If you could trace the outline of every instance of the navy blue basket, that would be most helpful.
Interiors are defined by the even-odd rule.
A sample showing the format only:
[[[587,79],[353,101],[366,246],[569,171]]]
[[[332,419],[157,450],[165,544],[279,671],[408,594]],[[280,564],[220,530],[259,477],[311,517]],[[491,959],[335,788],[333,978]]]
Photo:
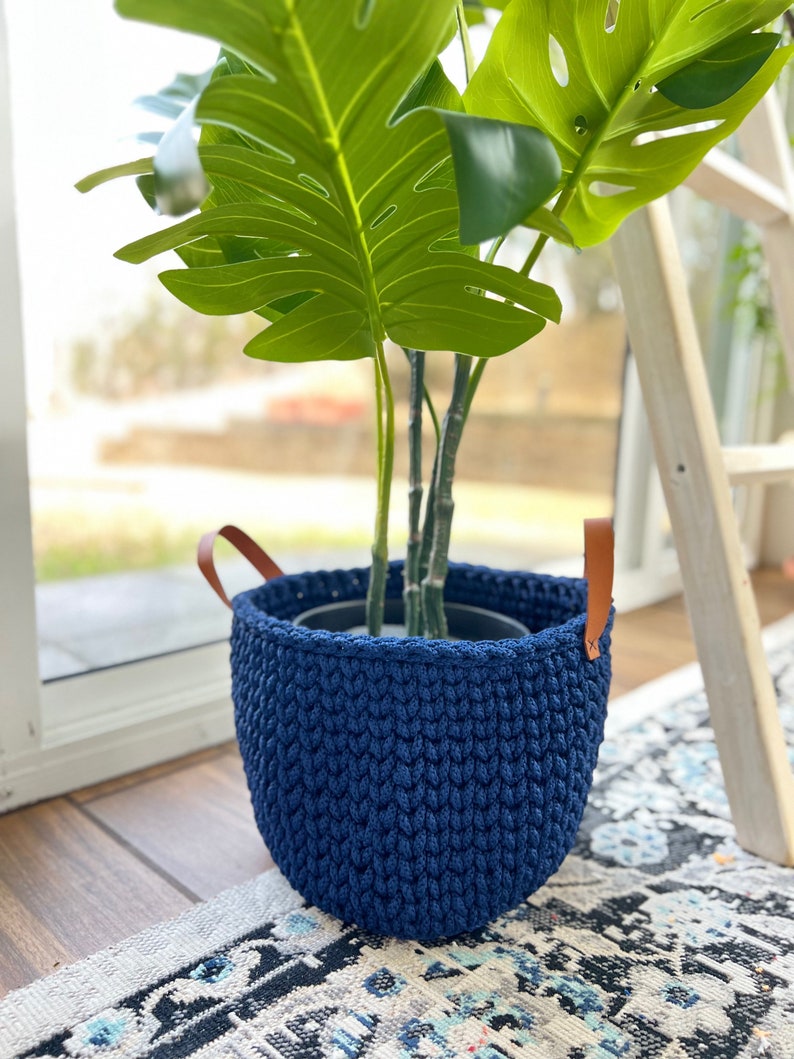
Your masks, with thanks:
[[[306,629],[291,624],[298,613],[326,602],[364,598],[368,575],[364,569],[283,576],[235,597],[231,655],[236,726],[257,825],[278,867],[306,900],[344,920],[397,937],[431,939],[477,928],[522,901],[555,872],[572,846],[581,819],[603,733],[610,678],[609,639],[611,611],[599,647],[584,647],[588,589],[586,581],[452,564],[445,598],[495,610],[523,621],[531,633],[519,639],[478,643],[371,637]],[[401,564],[391,564],[387,596],[399,597],[402,587]]]

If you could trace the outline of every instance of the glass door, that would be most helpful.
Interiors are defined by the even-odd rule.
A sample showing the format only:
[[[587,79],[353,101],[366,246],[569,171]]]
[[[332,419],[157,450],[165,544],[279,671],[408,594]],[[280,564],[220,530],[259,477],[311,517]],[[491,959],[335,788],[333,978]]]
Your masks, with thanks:
[[[159,655],[175,645],[160,634],[155,645],[146,627],[120,651],[109,621],[140,609],[139,589],[129,582],[111,584],[115,600],[96,583],[103,570],[84,566],[86,556],[105,551],[116,564],[125,553],[137,513],[122,503],[141,494],[140,485],[123,471],[110,475],[102,465],[102,449],[126,421],[119,404],[79,381],[112,353],[112,330],[139,318],[153,285],[151,274],[121,278],[111,250],[138,231],[147,209],[109,196],[89,209],[72,186],[77,177],[112,160],[115,141],[127,131],[109,118],[125,111],[117,103],[172,80],[175,64],[207,64],[212,57],[196,51],[195,42],[163,42],[158,54],[149,40],[132,32],[121,51],[108,4],[94,0],[71,5],[10,0],[0,9],[0,179],[4,238],[0,253],[3,353],[0,363],[0,585],[3,601],[0,618],[0,811],[220,741],[233,733],[225,648],[192,646],[218,637],[215,631],[181,643],[182,651]],[[92,623],[96,641],[107,635],[102,653],[90,657],[72,649]],[[131,358],[133,378],[149,342],[144,338]],[[120,523],[129,534],[119,542],[108,527]],[[129,141],[116,148],[129,158]],[[127,126],[141,129],[141,114]],[[221,635],[229,628],[222,614]]]
[[[7,356],[2,359],[4,533],[3,578],[20,603],[4,617],[3,651],[17,676],[0,691],[0,741],[5,752],[6,808],[232,737],[227,644],[229,618],[194,570],[193,555],[198,534],[226,522],[238,523],[258,538],[285,569],[367,564],[374,506],[372,380],[370,363],[281,366],[248,361],[239,351],[258,321],[195,318],[163,293],[153,271],[114,261],[113,250],[159,224],[129,184],[106,185],[83,198],[72,184],[89,171],[136,156],[132,135],[153,126],[151,117],[128,102],[170,82],[177,71],[201,71],[214,59],[208,43],[121,21],[106,0],[5,0],[0,52],[10,68],[10,94],[0,102],[13,138],[1,144],[7,230],[19,229],[19,252],[6,240],[2,266],[12,278],[2,287]],[[460,458],[455,559],[511,567],[548,566],[581,552],[581,518],[611,512],[623,358],[623,328],[613,280],[603,274],[604,257],[561,252],[546,261],[546,278],[563,286],[567,305],[566,326],[489,368]],[[404,555],[406,491],[396,488],[391,554]],[[229,556],[221,573],[230,592],[254,583],[256,574]],[[445,405],[449,358],[440,354],[428,371],[437,404]],[[597,390],[583,381],[593,330],[597,328],[602,369]],[[401,350],[391,350],[399,416],[407,410],[407,383]],[[598,474],[582,474],[582,445],[598,447]]]
[[[127,180],[103,186],[85,197],[74,191],[74,180],[95,168],[148,153],[132,137],[156,121],[129,101],[170,82],[177,71],[199,72],[210,65],[215,54],[208,42],[120,20],[105,0],[66,5],[59,0],[6,0],[11,62],[11,105],[23,299],[30,474],[41,677],[46,683],[224,639],[229,619],[195,573],[192,558],[199,534],[229,520],[245,527],[288,569],[367,563],[373,514],[373,413],[370,363],[282,366],[250,361],[240,353],[245,340],[263,325],[258,318],[202,318],[181,307],[158,283],[155,269],[117,262],[112,251],[159,224]],[[528,348],[489,366],[461,455],[455,534],[457,559],[517,566],[547,564],[581,550],[581,519],[611,512],[623,352],[622,323],[604,250],[582,256],[553,249],[544,262],[545,277],[562,286],[566,296],[566,324],[550,329]],[[450,360],[438,354],[428,370],[438,407],[446,405]],[[395,490],[393,554],[404,553],[405,490]],[[229,559],[223,571],[231,592],[251,584],[250,569]],[[391,350],[398,402],[404,411],[407,382],[401,351]],[[584,369],[598,344],[600,369],[595,377]],[[579,452],[597,453],[585,472]]]

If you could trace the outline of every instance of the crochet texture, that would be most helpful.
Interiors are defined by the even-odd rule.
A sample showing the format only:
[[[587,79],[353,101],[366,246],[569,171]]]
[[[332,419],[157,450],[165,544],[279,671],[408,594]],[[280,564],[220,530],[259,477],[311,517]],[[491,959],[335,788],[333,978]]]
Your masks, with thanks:
[[[475,929],[522,901],[555,872],[572,845],[581,819],[603,733],[610,676],[609,627],[602,638],[602,657],[590,663],[583,650],[587,582],[452,564],[445,598],[499,611],[523,621],[531,634],[517,640],[472,643],[371,637],[304,629],[290,624],[298,613],[328,601],[364,598],[368,575],[364,569],[283,576],[233,599],[232,672],[237,731],[257,824],[277,864],[290,882],[310,902],[344,920],[391,936],[430,939]],[[387,595],[399,598],[402,586],[401,564],[391,565]]]

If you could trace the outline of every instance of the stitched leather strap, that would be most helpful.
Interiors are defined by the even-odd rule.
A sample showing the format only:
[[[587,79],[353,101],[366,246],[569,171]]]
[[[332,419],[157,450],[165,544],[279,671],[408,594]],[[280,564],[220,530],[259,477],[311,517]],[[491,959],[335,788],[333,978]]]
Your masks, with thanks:
[[[265,580],[282,575],[283,571],[252,538],[236,526],[226,525],[218,530],[211,531],[203,535],[198,545],[197,560],[199,569],[223,603],[231,608],[231,603],[222,585],[215,567],[213,552],[216,538],[220,536],[227,540],[249,561]]]
[[[585,560],[584,575],[588,582],[588,605],[584,641],[585,651],[589,660],[595,660],[601,656],[599,640],[605,629],[611,609],[614,568],[614,534],[611,519],[607,518],[586,519],[584,525],[585,547]]]

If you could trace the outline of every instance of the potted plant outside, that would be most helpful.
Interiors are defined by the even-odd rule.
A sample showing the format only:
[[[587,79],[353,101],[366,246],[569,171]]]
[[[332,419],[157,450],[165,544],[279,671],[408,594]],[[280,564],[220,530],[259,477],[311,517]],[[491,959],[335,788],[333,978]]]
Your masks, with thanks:
[[[135,263],[175,249],[186,266],[160,275],[165,287],[194,309],[211,314],[254,312],[270,323],[244,350],[250,356],[281,362],[369,358],[373,366],[378,495],[371,569],[282,577],[236,599],[231,651],[238,732],[258,823],[277,863],[308,900],[372,929],[425,938],[479,926],[542,884],[573,843],[601,739],[609,678],[607,605],[588,608],[586,582],[457,566],[448,562],[455,459],[465,423],[488,360],[514,349],[561,315],[559,296],[529,275],[549,238],[579,248],[607,239],[628,213],[681,183],[711,147],[731,133],[774,81],[791,53],[766,26],[789,7],[778,0],[572,0],[506,0],[485,56],[475,69],[466,27],[483,9],[454,0],[336,0],[115,0],[120,14],[209,36],[222,49],[214,71],[151,156],[81,181],[82,191],[115,176],[136,175],[143,193],[162,210],[197,213],[122,248],[116,256]],[[411,364],[410,517],[405,563],[389,562],[386,541],[396,427],[386,339],[403,349]],[[449,407],[438,422],[432,475],[423,507],[421,432],[424,359],[438,349],[456,353]],[[530,634],[509,641],[453,643],[446,639],[445,601],[479,604],[525,623]],[[292,624],[301,610],[366,596],[368,635],[356,637]],[[497,261],[506,235],[521,224],[537,234],[522,268],[511,270]],[[466,58],[468,85],[461,94],[449,82],[437,57],[457,32]],[[408,639],[380,637],[385,601],[403,598]],[[245,536],[227,531],[269,576],[279,573]]]

